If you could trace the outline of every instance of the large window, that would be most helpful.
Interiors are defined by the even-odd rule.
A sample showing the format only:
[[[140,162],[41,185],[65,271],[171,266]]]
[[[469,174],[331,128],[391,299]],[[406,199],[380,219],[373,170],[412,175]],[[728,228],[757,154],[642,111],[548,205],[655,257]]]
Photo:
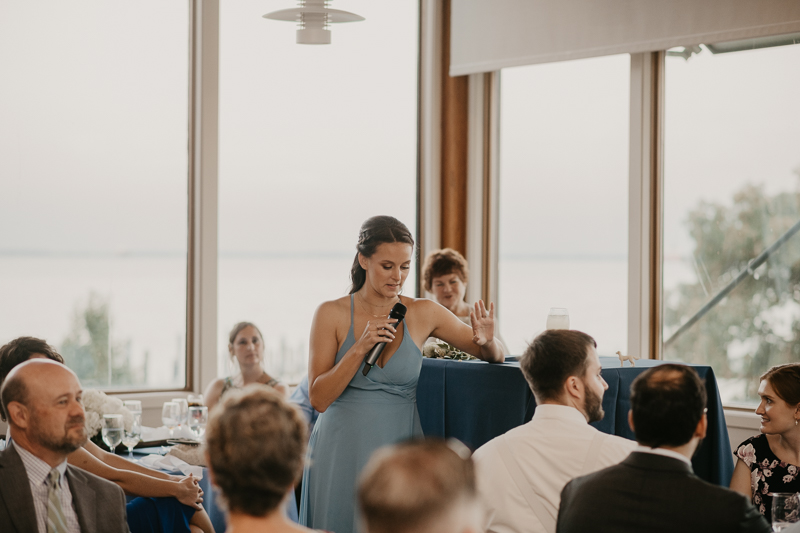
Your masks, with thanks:
[[[219,269],[218,350],[221,376],[233,372],[228,355],[228,332],[237,321],[253,321],[264,332],[267,371],[289,382],[299,380],[307,368],[309,330],[314,310],[323,301],[346,295],[360,224],[371,215],[395,215],[415,233],[416,189],[418,6],[416,2],[392,3],[354,0],[334,6],[366,17],[366,21],[332,26],[332,45],[314,46],[295,44],[295,25],[261,18],[265,12],[279,8],[257,1],[239,0],[221,3]],[[405,284],[406,293],[415,287],[413,272]]]
[[[503,70],[501,79],[499,296],[498,301],[500,332],[513,354],[520,354],[531,339],[544,330],[549,307],[568,308],[571,329],[579,329],[595,337],[601,356],[627,350],[627,280],[629,56],[625,55]]]
[[[182,388],[186,385],[186,334],[188,3],[145,0],[134,3],[64,0],[48,2],[3,2],[0,6],[0,300],[0,344],[25,334],[44,338],[59,349],[85,386],[111,389]]]
[[[699,54],[666,57],[663,264],[663,358],[712,365],[719,381],[723,401],[728,405],[756,403],[758,376],[774,364],[800,360],[800,236],[791,237],[759,265],[752,263],[800,221],[800,99],[796,96],[800,82],[800,45],[716,54],[701,46]]]

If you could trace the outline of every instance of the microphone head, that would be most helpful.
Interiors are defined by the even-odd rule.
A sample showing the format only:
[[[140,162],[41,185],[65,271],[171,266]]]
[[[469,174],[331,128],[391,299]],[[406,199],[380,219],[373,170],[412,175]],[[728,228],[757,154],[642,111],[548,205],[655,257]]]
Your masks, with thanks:
[[[389,315],[391,319],[403,320],[404,317],[407,311],[407,307],[402,303],[398,302],[393,307]]]

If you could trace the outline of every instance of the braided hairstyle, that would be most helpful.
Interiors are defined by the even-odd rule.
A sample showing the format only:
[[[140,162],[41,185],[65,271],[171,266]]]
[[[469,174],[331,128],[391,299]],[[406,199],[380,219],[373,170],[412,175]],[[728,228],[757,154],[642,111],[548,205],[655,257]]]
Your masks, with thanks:
[[[380,244],[387,243],[402,243],[409,244],[413,247],[415,243],[410,231],[402,222],[391,216],[375,216],[368,219],[362,224],[357,245],[357,252],[351,270],[351,280],[352,284],[349,293],[353,294],[362,288],[366,280],[366,272],[359,262],[359,254],[367,258],[373,255]]]

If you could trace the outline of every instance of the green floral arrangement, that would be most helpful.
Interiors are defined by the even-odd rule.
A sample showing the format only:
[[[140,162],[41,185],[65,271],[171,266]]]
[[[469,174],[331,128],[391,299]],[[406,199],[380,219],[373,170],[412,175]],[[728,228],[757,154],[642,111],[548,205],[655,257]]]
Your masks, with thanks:
[[[427,358],[447,359],[460,361],[473,360],[479,359],[441,340],[436,341],[427,343],[423,348],[423,356]]]

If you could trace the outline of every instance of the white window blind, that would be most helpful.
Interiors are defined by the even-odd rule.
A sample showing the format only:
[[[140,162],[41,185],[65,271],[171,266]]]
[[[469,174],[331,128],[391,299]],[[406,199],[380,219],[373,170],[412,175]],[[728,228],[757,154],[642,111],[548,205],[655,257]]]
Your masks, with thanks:
[[[667,49],[673,47],[739,40],[800,32],[800,0],[473,0],[452,0],[450,76],[492,71],[508,67],[626,53],[636,53]]]

